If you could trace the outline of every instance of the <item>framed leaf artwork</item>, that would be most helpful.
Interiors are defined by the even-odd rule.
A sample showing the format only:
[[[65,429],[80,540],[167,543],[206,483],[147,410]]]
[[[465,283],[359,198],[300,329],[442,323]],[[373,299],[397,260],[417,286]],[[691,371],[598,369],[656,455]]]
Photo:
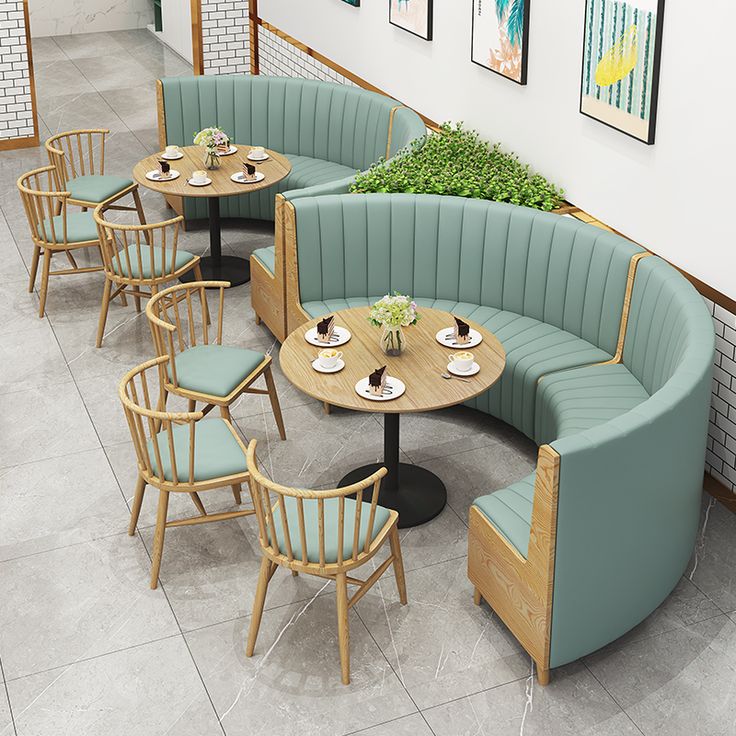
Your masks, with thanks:
[[[432,39],[433,7],[433,0],[389,0],[389,22],[394,25],[428,41]]]
[[[347,2],[346,3],[355,7],[360,7],[360,0],[343,0],[343,2]]]
[[[586,10],[583,53],[580,112],[649,145],[654,143],[655,135],[664,8],[664,0],[586,0]]]
[[[526,84],[529,35],[529,10],[530,0],[473,0],[471,58],[473,62],[522,85]]]

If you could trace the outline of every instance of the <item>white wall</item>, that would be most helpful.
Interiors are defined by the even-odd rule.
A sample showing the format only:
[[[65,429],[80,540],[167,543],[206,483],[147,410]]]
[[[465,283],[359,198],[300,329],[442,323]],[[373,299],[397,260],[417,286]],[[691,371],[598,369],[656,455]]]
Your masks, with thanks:
[[[569,200],[728,295],[736,299],[736,237],[730,226],[736,203],[736,105],[733,94],[733,30],[736,25],[736,3],[731,0],[709,0],[706,4],[667,0],[656,143],[650,147],[578,114],[584,13],[582,0],[531,0],[530,48],[528,86],[521,87],[469,62],[471,11],[470,0],[434,0],[434,41],[428,43],[388,24],[388,0],[364,0],[360,9],[338,0],[259,0],[260,16],[435,120],[462,120],[491,140],[498,141],[565,188]]]
[[[31,27],[33,37],[143,28],[153,21],[153,5],[151,0],[29,0],[29,7]]]
[[[192,31],[191,20],[191,0],[162,0],[162,31],[156,32],[156,36],[164,43],[189,62],[193,63]]]

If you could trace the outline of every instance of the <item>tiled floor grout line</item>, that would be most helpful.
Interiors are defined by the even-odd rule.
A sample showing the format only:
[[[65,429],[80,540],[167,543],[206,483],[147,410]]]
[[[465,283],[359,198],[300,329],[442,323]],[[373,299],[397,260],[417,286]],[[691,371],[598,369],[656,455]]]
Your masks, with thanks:
[[[14,716],[13,709],[5,676],[1,657],[0,659],[0,676],[3,680],[3,686],[10,716],[10,724],[13,730],[13,733],[17,736],[17,729]],[[0,736],[3,736],[6,729],[0,732]]]
[[[608,689],[605,686],[588,666],[583,659],[580,660],[584,667],[603,690],[620,709],[620,710],[642,736],[647,736],[644,732]]]

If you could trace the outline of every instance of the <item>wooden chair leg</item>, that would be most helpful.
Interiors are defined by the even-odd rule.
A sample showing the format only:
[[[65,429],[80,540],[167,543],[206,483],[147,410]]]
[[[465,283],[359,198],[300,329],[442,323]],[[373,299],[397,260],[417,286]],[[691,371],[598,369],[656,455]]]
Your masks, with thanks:
[[[126,296],[125,291],[123,288],[119,293],[120,300],[121,304],[123,307],[127,307],[127,300]]]
[[[45,249],[44,255],[40,293],[39,317],[43,319],[45,312],[45,306],[47,294],[52,251]]]
[[[206,510],[197,492],[192,492],[189,494],[195,506],[199,512],[202,516],[206,516],[207,514]]]
[[[40,246],[34,246],[34,248],[31,266],[28,289],[29,293],[32,293],[35,287],[35,284],[38,266],[41,250]]]
[[[242,488],[240,484],[233,484],[231,487],[233,495],[235,501],[238,505],[242,504],[242,498],[241,494]],[[225,419],[231,422],[231,416],[230,411],[228,406],[221,406],[220,408],[221,416]]]
[[[261,323],[261,319],[259,315],[257,314],[255,314],[255,323],[256,325],[260,325]]]
[[[202,313],[207,325],[211,325],[211,320],[206,295],[206,290],[202,289],[200,292],[200,297]],[[194,270],[196,280],[201,281],[203,280],[200,263],[198,263]]]
[[[137,481],[129,525],[128,530],[128,535],[134,535],[139,517],[144,495],[146,484],[145,480],[140,475]]]
[[[158,584],[158,578],[161,564],[165,533],[169,496],[167,491],[160,490],[156,526],[154,536],[154,542],[150,586],[151,589],[156,589]]]
[[[140,313],[141,311],[141,298],[139,294],[138,293],[134,293],[134,301],[136,312]]]
[[[475,586],[473,596],[473,600],[475,605],[479,606],[481,603],[482,598],[480,590],[476,587]]]
[[[331,414],[331,405],[327,402],[323,402],[323,412],[326,416]]]
[[[550,681],[550,670],[541,666],[538,664],[536,664],[537,674],[537,678],[539,685],[544,686],[548,685]]]
[[[278,397],[271,369],[271,365],[268,365],[264,372],[264,376],[266,381],[269,396],[275,420],[282,440],[286,440],[286,435]]]
[[[271,563],[264,555],[261,562],[255,599],[254,600],[246,648],[246,657],[252,657],[258,634],[270,576],[270,571]]]
[[[394,557],[393,564],[396,582],[401,604],[406,605],[407,601],[407,597],[403,561],[399,535],[398,526],[394,525],[389,535],[389,539],[392,556]]]
[[[192,412],[196,411],[196,400],[192,399],[188,399],[188,412]]]
[[[107,277],[104,284],[102,300],[98,323],[98,327],[96,343],[96,347],[100,348],[102,345],[105,327],[109,309],[110,298],[112,287],[112,282]]]
[[[341,666],[341,678],[344,685],[350,684],[350,650],[348,612],[348,602],[347,579],[345,573],[341,573],[336,576],[337,590],[337,611],[338,637]]]
[[[132,192],[132,194],[140,223],[142,225],[146,225],[146,220],[139,193],[136,187]],[[145,238],[148,245],[151,245],[151,233],[147,230],[145,233]]]

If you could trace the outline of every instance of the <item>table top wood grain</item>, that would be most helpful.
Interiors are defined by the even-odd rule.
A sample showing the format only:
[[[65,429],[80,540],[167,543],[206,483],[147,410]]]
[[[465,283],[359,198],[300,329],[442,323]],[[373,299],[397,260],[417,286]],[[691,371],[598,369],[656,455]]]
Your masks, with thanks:
[[[146,173],[159,168],[158,163],[162,152],[150,156],[142,160],[134,167],[133,174],[134,178],[141,186],[166,195],[192,197],[222,197],[249,193],[272,186],[286,177],[291,172],[291,164],[285,156],[274,151],[268,150],[269,158],[262,162],[248,161],[265,175],[265,180],[256,183],[242,184],[230,180],[231,175],[241,171],[248,152],[254,147],[235,143],[238,150],[233,154],[219,157],[221,164],[220,168],[206,172],[213,183],[206,186],[193,186],[186,183],[195,170],[204,170],[204,148],[194,145],[180,148],[183,154],[183,158],[168,161],[172,169],[180,172],[180,177],[169,181],[153,181],[146,178]]]
[[[380,347],[381,328],[373,326],[368,320],[369,306],[333,312],[336,326],[346,327],[352,334],[351,341],[335,349],[342,351],[345,366],[339,373],[323,374],[313,369],[311,364],[321,349],[305,341],[305,333],[319,322],[321,318],[314,319],[294,330],[282,344],[279,360],[284,374],[300,390],[316,399],[340,407],[358,411],[382,413],[407,413],[434,410],[460,404],[486,391],[501,377],[505,364],[505,351],[493,333],[470,321],[465,320],[484,337],[482,343],[470,349],[480,367],[480,372],[464,381],[443,378],[441,374],[446,373],[450,355],[466,348],[449,348],[439,344],[434,336],[440,329],[454,326],[454,318],[450,313],[428,308],[419,308],[421,318],[416,325],[403,329],[407,347],[399,357],[387,356]],[[378,402],[359,396],[355,390],[355,383],[383,365],[387,366],[387,375],[397,377],[406,384],[406,392],[395,400]]]

